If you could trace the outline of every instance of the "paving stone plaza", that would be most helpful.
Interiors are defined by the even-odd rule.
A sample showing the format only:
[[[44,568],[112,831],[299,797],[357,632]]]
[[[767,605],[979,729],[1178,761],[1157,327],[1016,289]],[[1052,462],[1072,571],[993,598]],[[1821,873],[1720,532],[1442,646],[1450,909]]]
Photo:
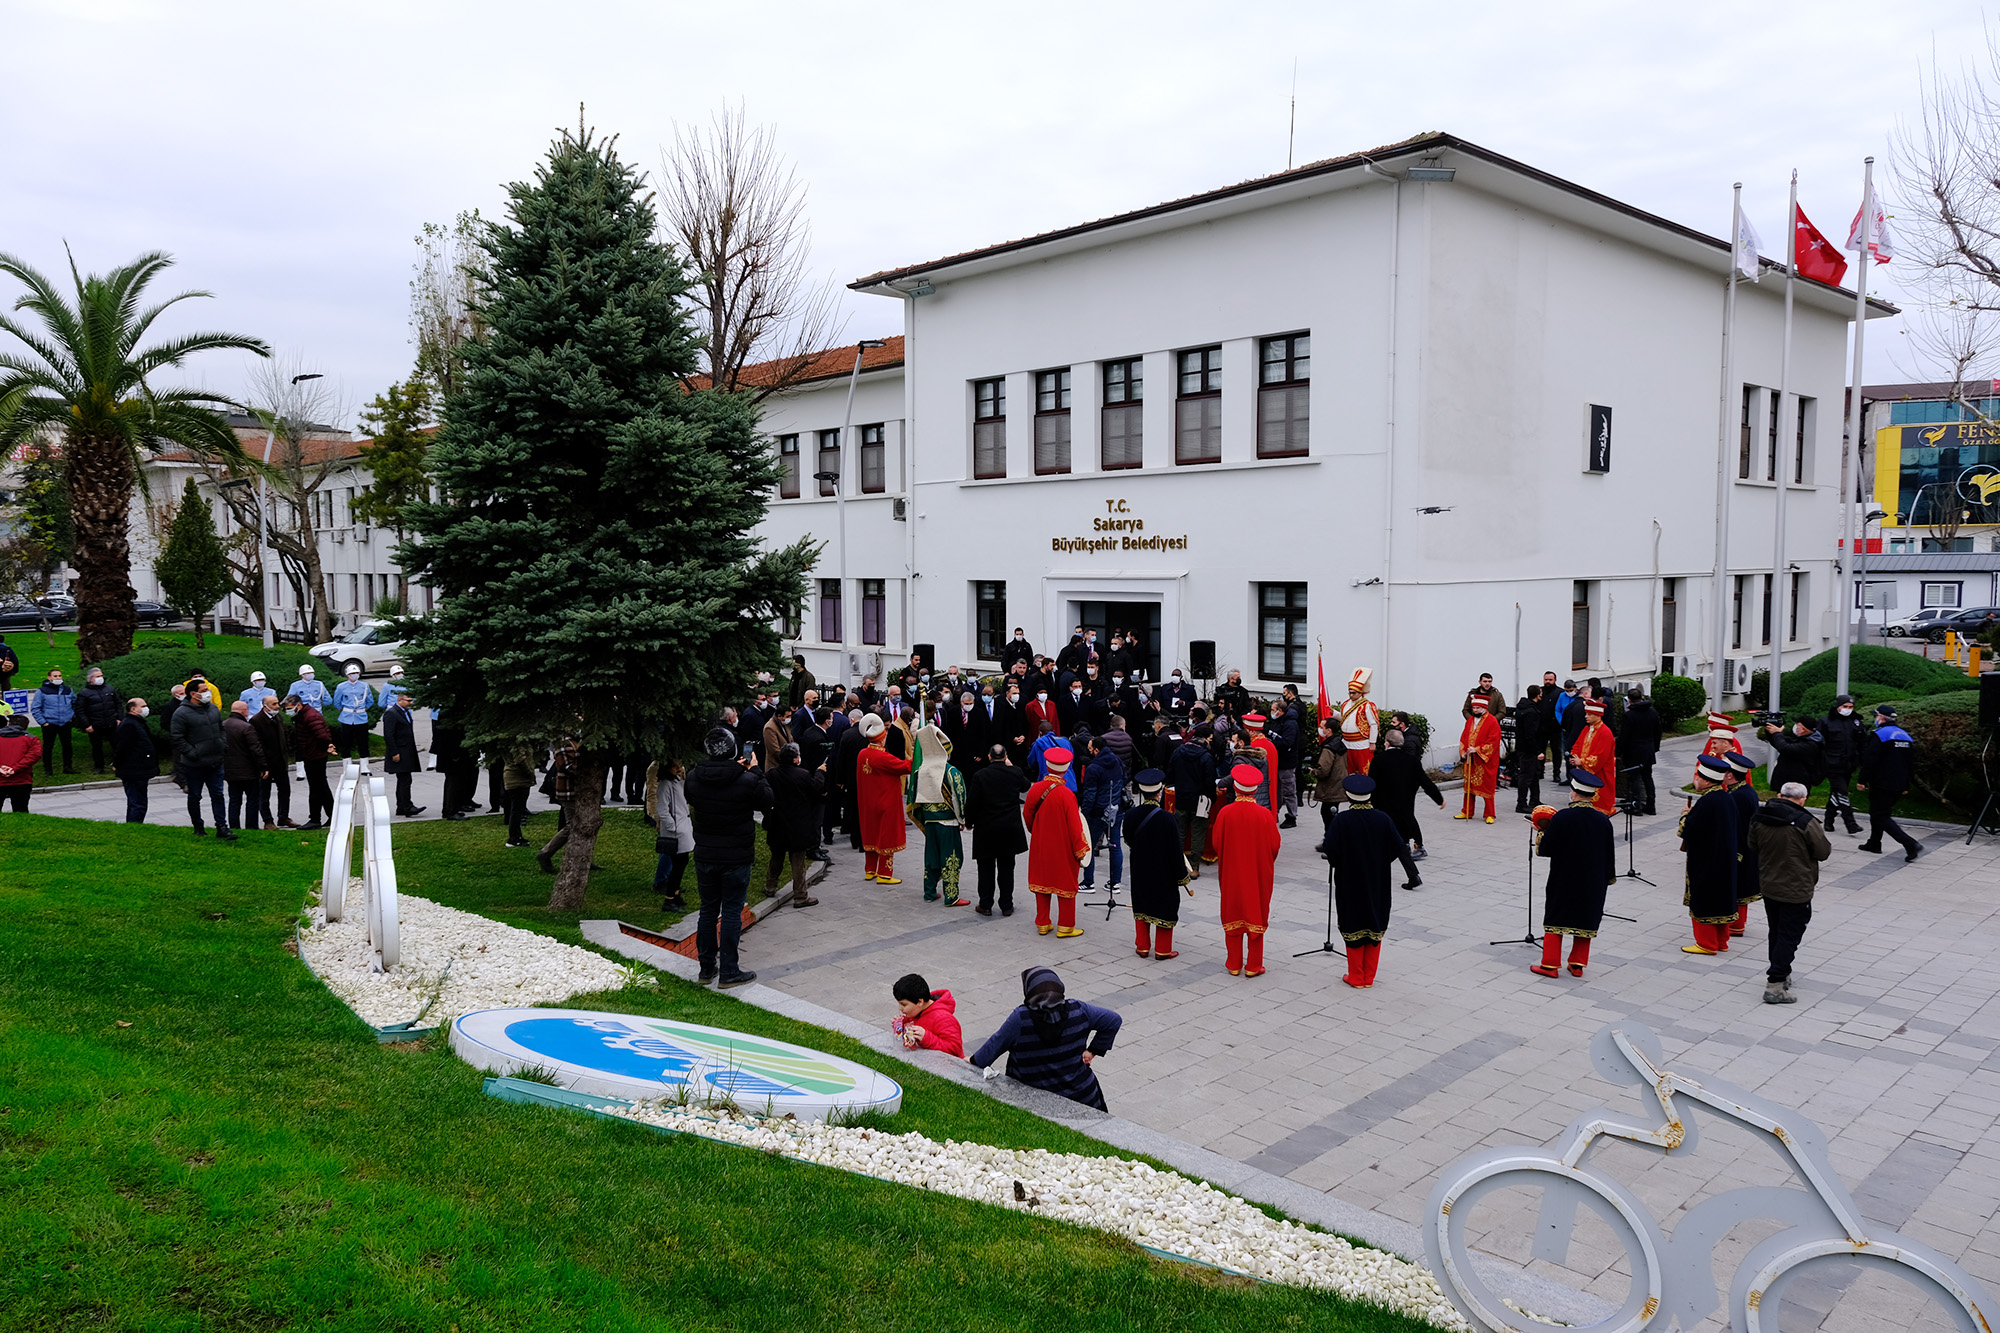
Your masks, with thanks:
[[[1637,1020],[1658,1032],[1672,1069],[1716,1076],[1806,1114],[1826,1131],[1834,1163],[1868,1221],[1930,1244],[1988,1283],[2000,1287],[2000,912],[2000,840],[1919,827],[1928,854],[1918,863],[1855,851],[1856,839],[1836,834],[1794,977],[1797,1005],[1762,1004],[1766,933],[1760,909],[1726,956],[1688,956],[1674,813],[1663,792],[1661,817],[1635,820],[1631,862],[1653,885],[1621,879],[1608,907],[1637,921],[1607,920],[1585,979],[1546,980],[1527,971],[1537,951],[1518,941],[1527,932],[1528,827],[1506,807],[1496,825],[1460,822],[1425,804],[1419,811],[1429,849],[1421,890],[1399,893],[1376,987],[1360,992],[1339,983],[1345,957],[1315,952],[1326,937],[1326,864],[1313,854],[1318,812],[1306,810],[1282,851],[1262,979],[1226,975],[1211,872],[1184,903],[1176,960],[1135,958],[1129,912],[1081,898],[1082,939],[1038,937],[1026,889],[1011,920],[924,903],[914,856],[895,889],[863,883],[859,857],[841,847],[816,909],[776,911],[744,937],[744,959],[766,987],[868,1025],[887,1027],[890,982],[908,970],[954,992],[970,1049],[1018,1003],[1022,968],[1052,964],[1075,996],[1117,1009],[1126,1020],[1113,1054],[1097,1066],[1114,1116],[1372,1213],[1371,1239],[1414,1254],[1415,1225],[1441,1169],[1478,1147],[1551,1143],[1579,1113],[1600,1105],[1638,1115],[1637,1091],[1606,1083],[1588,1061],[1589,1038],[1610,1020]],[[1685,1209],[1737,1186],[1797,1184],[1788,1166],[1753,1135],[1706,1119],[1697,1153],[1668,1159],[1619,1143],[1598,1150],[1598,1161],[1640,1196],[1669,1232]],[[1610,1231],[1585,1217],[1563,1269],[1535,1260],[1529,1269],[1618,1302],[1626,1289],[1625,1261]],[[1912,1326],[1907,1287],[1863,1275],[1829,1321],[1798,1325],[1839,1330]],[[1482,1251],[1528,1264],[1532,1201],[1504,1196],[1472,1219]],[[38,793],[37,808],[52,814],[108,815],[117,792]],[[1748,1223],[1717,1249],[1716,1274],[1725,1289],[1739,1259],[1778,1224]],[[1661,773],[1689,767],[1697,740],[1670,742]],[[156,789],[157,817],[173,818],[172,788]]]

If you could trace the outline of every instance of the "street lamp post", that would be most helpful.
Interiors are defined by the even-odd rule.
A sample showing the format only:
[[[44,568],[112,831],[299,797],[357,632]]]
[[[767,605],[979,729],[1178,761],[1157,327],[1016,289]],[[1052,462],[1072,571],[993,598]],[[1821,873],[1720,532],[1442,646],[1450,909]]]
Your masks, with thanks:
[[[268,580],[272,571],[271,553],[268,541],[268,522],[269,492],[267,476],[274,442],[277,417],[274,413],[268,427],[263,457],[263,470],[258,477],[258,548],[259,558],[258,575],[263,584],[260,590],[263,647],[270,650],[275,644],[272,610],[273,592]],[[322,378],[320,373],[305,373],[291,377],[291,385]]]
[[[854,397],[865,351],[885,346],[884,340],[861,340],[857,345],[846,402],[843,426],[838,439],[841,468],[833,472],[815,472],[815,480],[831,482],[835,487],[837,522],[839,598],[839,659],[838,676],[844,690],[848,686],[851,661],[848,654],[847,546],[844,507],[845,492],[844,473],[849,449]]]

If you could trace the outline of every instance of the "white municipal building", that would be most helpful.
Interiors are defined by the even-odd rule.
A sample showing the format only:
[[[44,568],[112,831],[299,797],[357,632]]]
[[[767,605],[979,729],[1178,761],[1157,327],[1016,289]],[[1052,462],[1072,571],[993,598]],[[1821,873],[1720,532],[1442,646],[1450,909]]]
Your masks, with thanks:
[[[1853,296],[1807,280],[1797,283],[1791,384],[1802,410],[1777,418],[1783,279],[1738,286],[1737,382],[1722,394],[1726,243],[1442,133],[1143,209],[865,277],[853,289],[901,302],[902,335],[866,352],[843,442],[853,347],[824,354],[807,380],[768,401],[765,424],[789,472],[761,531],[775,545],[808,535],[827,543],[809,599],[787,640],[822,680],[900,664],[915,644],[934,644],[938,663],[992,668],[1014,626],[1052,655],[1076,624],[1140,631],[1153,676],[1190,665],[1190,642],[1213,640],[1220,673],[1239,668],[1254,691],[1296,681],[1310,699],[1317,647],[1336,698],[1353,667],[1372,666],[1378,703],[1430,713],[1445,745],[1463,694],[1484,670],[1513,698],[1544,671],[1634,682],[1669,666],[1704,675],[1714,660],[1768,659],[1774,632],[1789,663],[1828,647],[1834,633],[1843,361]],[[1731,537],[1723,643],[1712,625],[1719,466],[1730,474]],[[1774,501],[1780,484],[1789,493],[1785,613],[1771,624]]]

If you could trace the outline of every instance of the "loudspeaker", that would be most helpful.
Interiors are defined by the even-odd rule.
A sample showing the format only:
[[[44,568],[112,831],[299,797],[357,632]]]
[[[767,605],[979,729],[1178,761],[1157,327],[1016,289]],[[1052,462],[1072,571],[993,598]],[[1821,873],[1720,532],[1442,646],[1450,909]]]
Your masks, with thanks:
[[[918,643],[913,645],[913,653],[919,660],[921,669],[927,673],[936,671],[936,653],[934,644]]]
[[[1985,673],[1980,676],[1980,699],[1979,724],[1982,730],[1990,729],[2000,723],[2000,673]]]
[[[1189,643],[1190,663],[1190,673],[1193,677],[1204,680],[1213,679],[1216,675],[1215,642],[1210,640],[1196,640]]]

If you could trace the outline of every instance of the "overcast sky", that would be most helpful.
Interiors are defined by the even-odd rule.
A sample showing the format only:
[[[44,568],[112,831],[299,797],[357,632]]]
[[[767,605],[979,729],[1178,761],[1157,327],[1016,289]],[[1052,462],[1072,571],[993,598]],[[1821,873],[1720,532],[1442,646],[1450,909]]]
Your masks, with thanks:
[[[1719,237],[1728,230],[1730,182],[1741,178],[1751,218],[1780,259],[1787,172],[1800,169],[1802,207],[1838,243],[1858,203],[1862,157],[1886,158],[1893,127],[1918,109],[1921,73],[1934,52],[1953,66],[1984,45],[1979,7],[1931,0],[1762,7],[1731,5],[1231,3],[907,5],[608,3],[349,3],[317,5],[0,0],[0,28],[14,57],[0,81],[0,249],[54,272],[68,243],[82,268],[100,270],[157,247],[178,258],[166,282],[214,292],[175,325],[248,332],[334,376],[353,405],[408,372],[408,288],[418,227],[473,206],[495,214],[505,182],[524,178],[579,104],[635,163],[653,171],[674,128],[741,98],[752,120],[771,123],[810,191],[817,268],[838,281],[1159,201],[1283,168],[1295,58],[1299,163],[1442,129]],[[1868,379],[1900,379],[1919,369],[1901,336],[1871,324]],[[900,331],[897,302],[847,295],[849,338]],[[219,353],[199,373],[212,386],[240,393],[248,366]]]

